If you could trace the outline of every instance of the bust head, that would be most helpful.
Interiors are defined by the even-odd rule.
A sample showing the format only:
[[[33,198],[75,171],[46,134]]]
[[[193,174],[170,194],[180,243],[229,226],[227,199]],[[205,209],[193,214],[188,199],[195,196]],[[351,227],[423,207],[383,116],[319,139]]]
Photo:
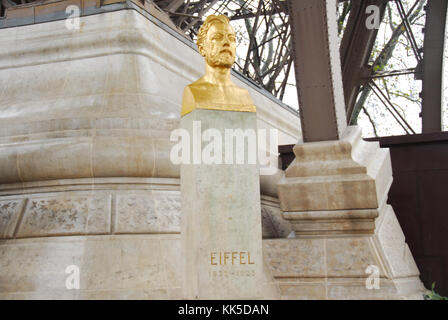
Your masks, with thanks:
[[[206,63],[213,68],[220,67],[231,68],[235,60],[236,50],[236,40],[235,33],[229,22],[229,18],[224,15],[212,15],[208,16],[199,30],[197,43],[200,54],[205,57]]]

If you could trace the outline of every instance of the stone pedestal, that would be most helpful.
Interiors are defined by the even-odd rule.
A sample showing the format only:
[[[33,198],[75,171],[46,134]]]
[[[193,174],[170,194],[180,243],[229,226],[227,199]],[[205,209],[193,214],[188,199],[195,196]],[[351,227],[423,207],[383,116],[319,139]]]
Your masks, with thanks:
[[[362,140],[360,127],[348,127],[340,141],[326,141],[298,144],[294,147],[295,159],[285,172],[285,177],[278,183],[278,191],[284,218],[291,222],[297,238],[287,244],[291,248],[282,258],[292,262],[295,258],[301,266],[293,268],[294,263],[286,267],[295,271],[289,274],[288,290],[281,294],[291,297],[301,296],[308,288],[303,280],[312,276],[314,280],[313,284],[319,288],[319,293],[313,298],[320,299],[376,299],[421,298],[425,290],[419,278],[419,272],[392,207],[387,204],[387,196],[392,180],[392,172],[389,149],[379,148],[378,142],[366,142]],[[303,256],[306,252],[306,257],[313,257],[312,262],[321,261],[320,265],[304,268],[298,258],[285,257],[285,255]],[[274,265],[278,254],[273,250],[268,256],[270,263]],[[284,271],[274,269],[274,277],[284,277]],[[293,246],[306,246],[301,251],[294,253]],[[371,287],[376,277],[378,286]]]
[[[184,286],[185,298],[190,299],[255,299],[261,297],[262,281],[262,247],[259,182],[259,166],[251,160],[256,159],[256,113],[208,110],[195,110],[181,118],[181,127],[190,133],[191,140],[190,147],[191,161],[196,163],[181,164],[182,239],[186,265]],[[198,164],[198,134],[202,132],[205,136],[211,132],[207,129],[213,129],[214,137],[222,142],[214,145],[222,149],[222,164],[206,164],[204,156]],[[226,164],[230,158],[225,146],[229,141],[228,136],[231,129],[246,131],[244,164],[237,163],[236,153],[238,142],[234,139],[232,150],[234,151],[233,164]],[[202,149],[205,154],[210,142],[202,142]]]

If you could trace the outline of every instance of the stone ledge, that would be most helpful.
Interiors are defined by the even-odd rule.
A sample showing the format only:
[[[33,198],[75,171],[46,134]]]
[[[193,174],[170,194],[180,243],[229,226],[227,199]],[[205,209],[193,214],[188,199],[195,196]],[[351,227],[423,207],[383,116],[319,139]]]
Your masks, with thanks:
[[[8,199],[0,199],[0,238],[20,238],[54,236],[89,235],[120,233],[139,234],[180,233],[180,190],[124,190],[116,191],[108,190],[72,191],[46,193],[26,194],[20,198],[8,196]]]
[[[297,235],[315,235],[319,234],[323,235],[340,234],[373,234],[375,229],[375,218],[379,215],[377,209],[368,209],[364,210],[350,210],[328,211],[313,211],[291,212],[284,212],[283,217],[290,222]]]
[[[0,185],[0,239],[23,238],[33,237],[111,234],[180,234],[180,179],[172,178],[113,177],[109,178],[92,178],[37,181]],[[283,218],[277,198],[261,194],[261,213],[264,238],[285,238],[291,234],[292,228],[289,222]]]

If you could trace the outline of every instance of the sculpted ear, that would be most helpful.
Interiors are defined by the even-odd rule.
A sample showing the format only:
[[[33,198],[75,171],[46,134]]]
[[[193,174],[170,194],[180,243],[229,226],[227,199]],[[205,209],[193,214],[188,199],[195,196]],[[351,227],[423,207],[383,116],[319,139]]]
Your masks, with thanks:
[[[199,45],[201,46],[198,46],[199,53],[204,57],[205,57],[205,51],[203,45]]]

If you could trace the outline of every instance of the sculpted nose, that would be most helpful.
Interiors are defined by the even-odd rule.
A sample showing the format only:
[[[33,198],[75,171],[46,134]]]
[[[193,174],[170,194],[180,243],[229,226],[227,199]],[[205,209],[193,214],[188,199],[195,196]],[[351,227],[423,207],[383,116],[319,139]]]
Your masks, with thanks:
[[[226,36],[224,39],[223,46],[230,46],[230,42],[228,38]]]

